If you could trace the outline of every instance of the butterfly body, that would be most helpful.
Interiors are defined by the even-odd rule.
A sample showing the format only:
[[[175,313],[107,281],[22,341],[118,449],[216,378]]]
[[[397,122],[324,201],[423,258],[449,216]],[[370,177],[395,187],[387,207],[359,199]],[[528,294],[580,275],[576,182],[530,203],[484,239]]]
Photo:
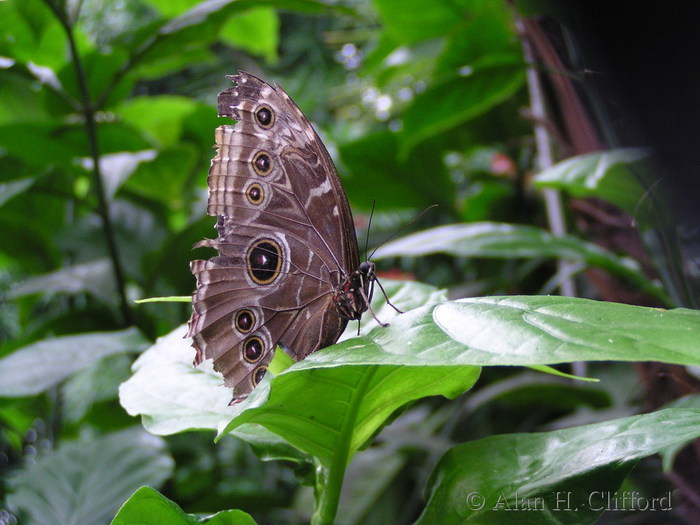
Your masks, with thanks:
[[[217,238],[203,241],[195,245],[216,248],[218,255],[208,260],[193,261],[190,267],[197,281],[188,333],[197,351],[195,365],[208,358],[213,359],[215,369],[223,374],[225,385],[234,388],[234,400],[243,398],[261,381],[278,343],[297,361],[337,340],[350,320],[357,320],[368,309],[375,277],[373,263],[360,263],[356,236],[351,211],[333,163],[324,145],[300,109],[278,85],[274,87],[245,72],[230,77],[237,85],[220,93],[218,100],[219,115],[234,118],[238,123],[216,128],[216,153],[208,175],[209,195],[207,213],[216,217]]]

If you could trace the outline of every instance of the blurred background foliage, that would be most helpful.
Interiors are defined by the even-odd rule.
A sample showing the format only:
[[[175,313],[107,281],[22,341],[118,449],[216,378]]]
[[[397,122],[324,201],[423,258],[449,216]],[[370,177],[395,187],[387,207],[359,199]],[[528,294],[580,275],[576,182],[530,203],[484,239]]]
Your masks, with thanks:
[[[440,205],[409,225],[403,234],[449,223],[479,222],[490,240],[467,254],[452,243],[419,258],[388,254],[377,263],[385,276],[414,279],[450,289],[453,296],[551,292],[570,276],[564,272],[538,230],[517,230],[508,237],[499,222],[549,229],[553,215],[532,179],[542,167],[534,127],[557,128],[531,112],[532,80],[527,77],[527,61],[542,60],[542,47],[524,53],[523,41],[537,44],[536,27],[521,24],[514,4],[491,0],[358,0],[335,4],[311,0],[0,0],[0,359],[0,465],[5,501],[0,523],[106,523],[132,491],[144,483],[158,487],[190,513],[242,507],[268,523],[304,523],[311,489],[298,484],[309,475],[276,462],[260,462],[246,445],[230,437],[214,447],[210,433],[188,433],[164,439],[146,435],[117,403],[117,390],[138,350],[190,317],[189,303],[134,304],[134,298],[190,295],[195,284],[188,268],[194,242],[213,235],[213,218],[205,216],[207,171],[213,151],[216,94],[230,85],[224,76],[241,69],[282,84],[318,129],[336,163],[354,211],[360,242],[373,248],[432,204]],[[501,432],[531,431],[637,412],[646,398],[631,368],[608,366],[595,375],[615,377],[604,387],[573,387],[552,397],[550,381],[509,370],[485,370],[480,391],[461,408],[430,399],[408,412],[390,431],[404,436],[387,454],[387,471],[369,493],[356,488],[368,466],[358,462],[349,473],[356,512],[342,523],[410,523],[419,512],[430,460],[451,443]],[[586,252],[584,238],[613,250],[593,263],[573,249],[566,252],[581,264],[572,270],[577,295],[663,306],[692,305],[693,285],[669,286],[680,281],[666,259],[654,267],[634,229],[613,203],[639,215],[644,189],[634,177],[613,175],[610,183],[594,189],[564,175],[540,178],[539,187],[568,189],[580,199],[557,220],[574,233],[573,243]],[[601,149],[604,143],[559,134],[549,161]],[[565,132],[567,115],[579,130],[587,113],[558,108]],[[665,484],[657,472],[640,470],[644,488]],[[598,219],[605,212],[619,228],[601,233]],[[603,175],[639,159],[638,154],[608,164]],[[120,490],[108,491],[89,479],[120,480]],[[130,463],[150,468],[115,469],[127,453]],[[584,199],[614,196],[612,204]],[[377,202],[370,232],[367,214]]]

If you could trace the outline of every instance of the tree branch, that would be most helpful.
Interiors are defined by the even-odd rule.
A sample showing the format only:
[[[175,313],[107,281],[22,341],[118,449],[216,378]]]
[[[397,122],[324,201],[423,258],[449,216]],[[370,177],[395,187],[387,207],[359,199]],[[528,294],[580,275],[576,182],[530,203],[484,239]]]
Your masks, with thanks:
[[[105,192],[100,164],[100,154],[98,141],[97,124],[95,118],[96,109],[92,103],[85,72],[77,48],[73,32],[73,26],[66,13],[50,0],[45,0],[46,4],[54,13],[64,29],[68,40],[81,98],[80,109],[84,118],[90,154],[93,164],[92,171],[95,191],[98,202],[97,211],[101,218],[102,226],[115,278],[124,325],[132,324],[133,318],[126,294],[126,283],[123,268],[121,264],[108,202]]]

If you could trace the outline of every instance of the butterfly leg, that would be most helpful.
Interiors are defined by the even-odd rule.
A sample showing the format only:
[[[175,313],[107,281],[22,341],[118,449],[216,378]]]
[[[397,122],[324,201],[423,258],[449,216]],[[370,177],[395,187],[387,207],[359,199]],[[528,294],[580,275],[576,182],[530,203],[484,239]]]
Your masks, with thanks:
[[[399,309],[394,305],[391,303],[381,283],[377,278],[373,281],[378,285],[384,296],[386,300],[386,303],[394,309],[397,313],[401,314],[405,313]]]
[[[362,297],[369,311],[374,319],[380,326],[384,327],[388,327],[390,323],[385,323],[380,320],[375,313],[372,308],[368,296],[363,288],[359,288],[358,290]],[[378,285],[380,283],[376,279],[371,282],[372,284],[376,281]],[[380,288],[384,292],[384,291],[380,284]],[[370,291],[370,296],[372,295]],[[387,295],[384,293],[385,297]],[[388,297],[387,302],[388,304]]]

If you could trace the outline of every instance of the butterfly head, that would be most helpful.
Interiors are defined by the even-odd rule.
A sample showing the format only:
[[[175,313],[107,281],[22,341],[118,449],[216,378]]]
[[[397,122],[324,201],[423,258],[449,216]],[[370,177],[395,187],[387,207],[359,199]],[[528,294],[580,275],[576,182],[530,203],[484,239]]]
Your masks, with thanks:
[[[369,261],[365,261],[360,263],[358,269],[359,272],[366,282],[373,281],[376,279],[375,268],[375,264]]]

